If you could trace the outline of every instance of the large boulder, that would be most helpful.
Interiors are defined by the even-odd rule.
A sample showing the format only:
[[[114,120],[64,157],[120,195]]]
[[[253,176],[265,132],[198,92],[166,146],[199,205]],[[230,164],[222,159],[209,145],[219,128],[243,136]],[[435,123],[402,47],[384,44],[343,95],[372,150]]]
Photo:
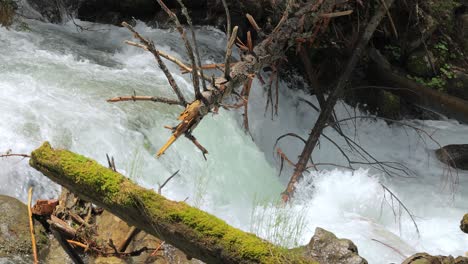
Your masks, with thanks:
[[[358,255],[358,250],[355,244],[351,241],[347,239],[341,239],[337,238],[334,234],[321,228],[316,228],[315,233],[308,245],[306,247],[306,255],[318,260],[321,263],[348,264],[367,264],[366,260]]]
[[[440,161],[449,165],[455,168],[463,170],[468,170],[468,144],[454,144],[452,145],[448,145],[436,150],[435,152],[437,157]]]
[[[32,254],[32,247],[29,226],[29,218],[27,208],[27,206],[18,200],[11,197],[0,195],[0,258],[6,258],[23,257]],[[41,225],[37,223],[35,226],[35,231],[36,243],[39,250],[46,248],[48,243],[48,239]]]
[[[468,258],[464,257],[459,257],[455,258],[451,256],[432,256],[426,253],[418,253],[416,254],[411,256],[405,260],[402,264],[468,264]]]

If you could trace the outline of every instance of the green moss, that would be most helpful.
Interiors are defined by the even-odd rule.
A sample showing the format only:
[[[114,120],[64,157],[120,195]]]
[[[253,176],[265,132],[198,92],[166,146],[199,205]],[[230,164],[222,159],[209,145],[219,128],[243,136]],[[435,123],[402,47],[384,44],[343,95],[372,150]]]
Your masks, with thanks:
[[[99,186],[101,194],[109,199],[119,192],[121,183],[126,179],[123,176],[111,170],[100,165],[96,162],[85,157],[66,150],[56,150],[52,149],[49,143],[45,142],[40,148],[32,152],[32,157],[30,160],[30,164],[33,168],[40,163],[46,165],[48,169],[61,175],[66,175],[85,188],[95,189],[95,186]]]

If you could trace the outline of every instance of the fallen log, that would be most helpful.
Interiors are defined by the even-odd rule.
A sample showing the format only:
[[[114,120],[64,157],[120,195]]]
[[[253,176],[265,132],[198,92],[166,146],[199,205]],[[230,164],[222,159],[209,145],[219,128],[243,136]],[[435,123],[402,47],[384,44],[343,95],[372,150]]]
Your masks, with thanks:
[[[307,246],[290,250],[277,246],[259,238],[253,234],[247,233],[230,226],[225,222],[207,213],[192,207],[183,202],[175,202],[166,199],[152,190],[146,189],[137,185],[119,173],[100,165],[96,162],[85,157],[66,150],[55,150],[47,142],[31,153],[30,165],[55,182],[63,186],[82,198],[106,209],[128,223],[177,247],[189,256],[193,257],[208,263],[317,263],[313,257],[307,253]]]
[[[373,63],[373,67],[369,67],[370,71],[370,75],[379,81],[379,84],[383,84],[390,87],[398,88],[398,90],[393,89],[388,91],[401,97],[405,100],[415,104],[429,108],[439,112],[449,117],[454,118],[461,122],[468,123],[468,101],[446,94],[424,86],[409,79],[391,66],[390,64],[378,50],[371,48],[369,54],[369,56]]]

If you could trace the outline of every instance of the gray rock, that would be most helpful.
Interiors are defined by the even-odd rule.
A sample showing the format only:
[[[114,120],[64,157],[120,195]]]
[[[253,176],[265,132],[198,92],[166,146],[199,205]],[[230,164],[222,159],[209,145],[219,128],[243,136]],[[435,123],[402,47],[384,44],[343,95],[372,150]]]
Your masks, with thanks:
[[[435,152],[438,159],[442,162],[451,166],[455,168],[464,170],[468,170],[468,144],[454,144],[452,145],[448,145],[436,150]]]
[[[405,260],[402,264],[468,264],[468,258],[463,257],[459,257],[455,258],[451,256],[432,256],[426,253],[418,253],[411,256]]]
[[[334,234],[321,228],[316,228],[315,233],[308,245],[306,247],[306,255],[318,260],[319,263],[350,264],[367,264],[366,260],[358,255],[358,250],[355,244],[351,241],[347,239],[341,239],[337,238]]]
[[[0,195],[0,258],[5,257],[10,257],[30,255],[32,252],[31,240],[29,228],[29,218],[27,208],[27,206],[18,200],[11,197]],[[36,223],[35,228],[36,239],[38,250],[45,248],[48,242],[48,240],[41,225]]]

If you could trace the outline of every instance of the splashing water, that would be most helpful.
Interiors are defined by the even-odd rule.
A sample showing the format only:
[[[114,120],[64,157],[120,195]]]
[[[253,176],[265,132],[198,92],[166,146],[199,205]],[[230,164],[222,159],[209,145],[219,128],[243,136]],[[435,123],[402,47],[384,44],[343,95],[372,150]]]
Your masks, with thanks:
[[[371,263],[401,262],[403,257],[421,251],[437,254],[461,255],[467,250],[468,238],[458,229],[459,221],[468,208],[464,202],[468,197],[463,191],[468,185],[468,173],[458,171],[459,183],[455,194],[446,186],[449,180],[443,180],[443,175],[450,176],[445,166],[436,160],[432,150],[438,146],[428,138],[420,137],[410,128],[367,119],[346,122],[342,124],[343,131],[379,160],[399,162],[413,170],[414,178],[385,177],[380,171],[365,166],[353,172],[325,166],[310,174],[300,183],[293,203],[285,208],[276,204],[292,170],[287,167],[278,178],[278,163],[272,151],[277,137],[290,131],[306,138],[317,116],[313,109],[298,99],[305,99],[316,103],[315,99],[282,83],[278,116],[272,120],[264,109],[266,101],[264,88],[256,81],[251,92],[249,119],[254,143],[240,126],[241,114],[221,110],[219,115],[207,116],[193,134],[210,151],[207,162],[187,139],[179,139],[161,159],[155,159],[153,153],[169,138],[169,131],[162,126],[176,124],[176,118],[182,108],[146,102],[109,104],[104,101],[113,96],[136,94],[175,97],[151,55],[121,43],[131,35],[123,28],[79,22],[93,31],[78,32],[73,24],[57,25],[28,21],[32,30],[26,32],[10,31],[0,28],[0,96],[1,100],[0,151],[29,152],[48,139],[54,147],[67,148],[106,164],[106,153],[115,157],[118,170],[147,188],[155,188],[179,168],[181,173],[163,189],[163,194],[172,200],[184,200],[225,220],[231,225],[253,232],[274,242],[291,247],[308,242],[317,226],[328,229],[340,237],[352,239],[357,245],[361,254]],[[0,164],[0,193],[16,197],[25,201],[28,186],[35,186],[35,198],[51,198],[57,195],[59,187],[51,183],[20,159],[1,159]],[[426,129],[442,145],[468,142],[468,127],[451,120],[441,121],[414,121],[407,123]],[[205,63],[222,62],[225,34],[211,28],[198,29],[198,38]],[[155,40],[160,49],[180,58],[186,58],[177,33],[148,28],[140,22],[136,29]],[[319,149],[314,152],[314,162],[345,164],[345,159],[330,141],[321,140]],[[410,218],[382,188],[381,183],[391,188],[414,214],[420,230],[420,239],[416,234]],[[187,99],[193,97],[189,76],[181,75],[176,67],[167,63]],[[300,141],[288,137],[278,145],[292,159],[303,149]],[[342,103],[335,108],[339,119],[347,118],[356,111]],[[347,144],[331,129],[327,129],[326,134],[345,149]],[[350,155],[355,161],[360,158]]]

